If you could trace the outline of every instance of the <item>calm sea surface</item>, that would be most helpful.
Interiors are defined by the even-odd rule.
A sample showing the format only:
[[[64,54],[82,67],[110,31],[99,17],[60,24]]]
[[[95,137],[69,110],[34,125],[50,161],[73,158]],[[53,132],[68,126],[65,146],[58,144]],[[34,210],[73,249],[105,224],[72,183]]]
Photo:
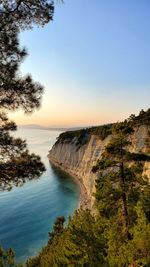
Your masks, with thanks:
[[[56,168],[53,168],[49,163],[47,156],[48,152],[56,140],[56,137],[61,133],[57,131],[30,129],[19,129],[17,135],[27,140],[30,151],[40,155],[45,165],[47,170],[39,179],[27,183],[23,187],[13,188],[11,192],[0,192],[0,244],[6,248],[11,247],[15,250],[17,261],[21,262],[25,261],[28,257],[36,255],[47,242],[48,238],[48,233],[51,229],[56,217],[64,215],[67,219],[72,214],[77,207],[79,199],[79,189],[77,185],[70,176],[65,174]]]

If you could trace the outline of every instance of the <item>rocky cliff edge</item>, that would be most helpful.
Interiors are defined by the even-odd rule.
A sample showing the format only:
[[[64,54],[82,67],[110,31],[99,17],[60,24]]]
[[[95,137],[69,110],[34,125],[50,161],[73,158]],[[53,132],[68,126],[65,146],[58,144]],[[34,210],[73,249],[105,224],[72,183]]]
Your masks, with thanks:
[[[87,134],[85,130],[80,137],[80,141],[75,132],[69,133],[62,137],[61,135],[50,151],[48,157],[50,161],[55,165],[59,167],[74,177],[80,185],[81,191],[81,195],[80,204],[84,207],[92,209],[94,204],[95,181],[99,173],[93,173],[92,168],[101,157],[106,145],[109,141],[112,135],[108,135],[108,136],[102,140],[99,136],[91,133]],[[150,127],[145,125],[140,126],[135,128],[134,133],[130,136],[130,140],[132,144],[129,149],[133,152],[142,152],[150,154]],[[150,162],[145,162],[144,168],[143,175],[147,175],[150,181]]]

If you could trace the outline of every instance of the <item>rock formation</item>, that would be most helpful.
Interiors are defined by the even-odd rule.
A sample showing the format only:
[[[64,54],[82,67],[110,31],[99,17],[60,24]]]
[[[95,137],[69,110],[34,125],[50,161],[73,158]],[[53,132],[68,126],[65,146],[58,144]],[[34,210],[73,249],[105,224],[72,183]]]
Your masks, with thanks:
[[[59,166],[59,167],[73,176],[76,177],[82,186],[81,190],[85,190],[86,194],[86,197],[81,197],[81,205],[86,206],[91,209],[94,203],[94,198],[93,194],[95,191],[95,181],[97,177],[98,173],[92,173],[92,167],[96,164],[97,160],[101,158],[101,155],[104,150],[106,145],[109,141],[112,135],[109,135],[103,140],[97,135],[90,133],[91,134],[86,133],[82,138],[80,136],[80,143],[74,132],[74,136],[69,139],[66,131],[66,136],[62,139],[61,134],[57,141],[54,145],[49,153],[48,157],[50,161],[55,165]],[[143,125],[135,127],[134,132],[130,137],[131,144],[129,148],[130,152],[142,152],[150,154],[150,127],[146,125]],[[150,180],[150,162],[145,162],[144,168],[143,175],[147,175]]]

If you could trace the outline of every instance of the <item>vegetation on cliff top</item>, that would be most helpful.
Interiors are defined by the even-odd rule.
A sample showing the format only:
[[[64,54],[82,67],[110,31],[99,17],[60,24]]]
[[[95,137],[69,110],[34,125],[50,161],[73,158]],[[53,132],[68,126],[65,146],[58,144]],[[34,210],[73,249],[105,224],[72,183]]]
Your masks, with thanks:
[[[132,124],[132,126],[146,125],[150,126],[150,108],[146,111],[143,110],[143,109],[140,111],[138,116],[136,116],[133,114],[132,113],[128,120],[128,122]]]
[[[150,208],[149,204],[150,194],[150,185],[146,176],[142,178],[143,167],[145,160],[150,161],[150,155],[132,153],[128,151],[129,142],[127,137],[135,130],[127,122],[114,124],[112,128],[112,137],[105,149],[97,167],[98,175],[96,183],[96,191],[95,196],[96,200],[97,214],[93,215],[89,210],[78,210],[70,220],[67,227],[63,227],[64,220],[57,220],[55,224],[47,245],[38,256],[28,260],[26,263],[26,267],[92,267],[129,267],[150,266]]]
[[[102,141],[103,140],[108,136],[112,134],[112,128],[115,123],[113,124],[109,124],[98,126],[86,128],[74,131],[68,131],[60,134],[58,138],[57,142],[66,143],[74,142],[77,146],[81,146],[87,143],[88,142],[91,135],[95,135],[99,137]],[[136,127],[142,125],[146,125],[150,126],[150,109],[146,110],[148,111],[141,110],[138,116],[135,116],[133,113],[126,121],[125,119],[124,123],[129,126]]]

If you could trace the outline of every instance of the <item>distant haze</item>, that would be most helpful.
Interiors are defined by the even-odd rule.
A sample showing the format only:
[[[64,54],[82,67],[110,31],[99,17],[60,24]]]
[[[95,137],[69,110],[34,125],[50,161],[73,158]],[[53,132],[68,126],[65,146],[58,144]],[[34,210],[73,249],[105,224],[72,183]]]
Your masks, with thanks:
[[[57,126],[59,127],[53,126],[55,127],[51,126],[45,126],[34,124],[28,124],[24,125],[19,125],[17,126],[21,129],[31,129],[46,130],[52,130],[57,131],[55,130],[64,131],[78,130],[83,128],[85,126],[81,127],[65,127]],[[88,127],[87,125],[86,129]]]

